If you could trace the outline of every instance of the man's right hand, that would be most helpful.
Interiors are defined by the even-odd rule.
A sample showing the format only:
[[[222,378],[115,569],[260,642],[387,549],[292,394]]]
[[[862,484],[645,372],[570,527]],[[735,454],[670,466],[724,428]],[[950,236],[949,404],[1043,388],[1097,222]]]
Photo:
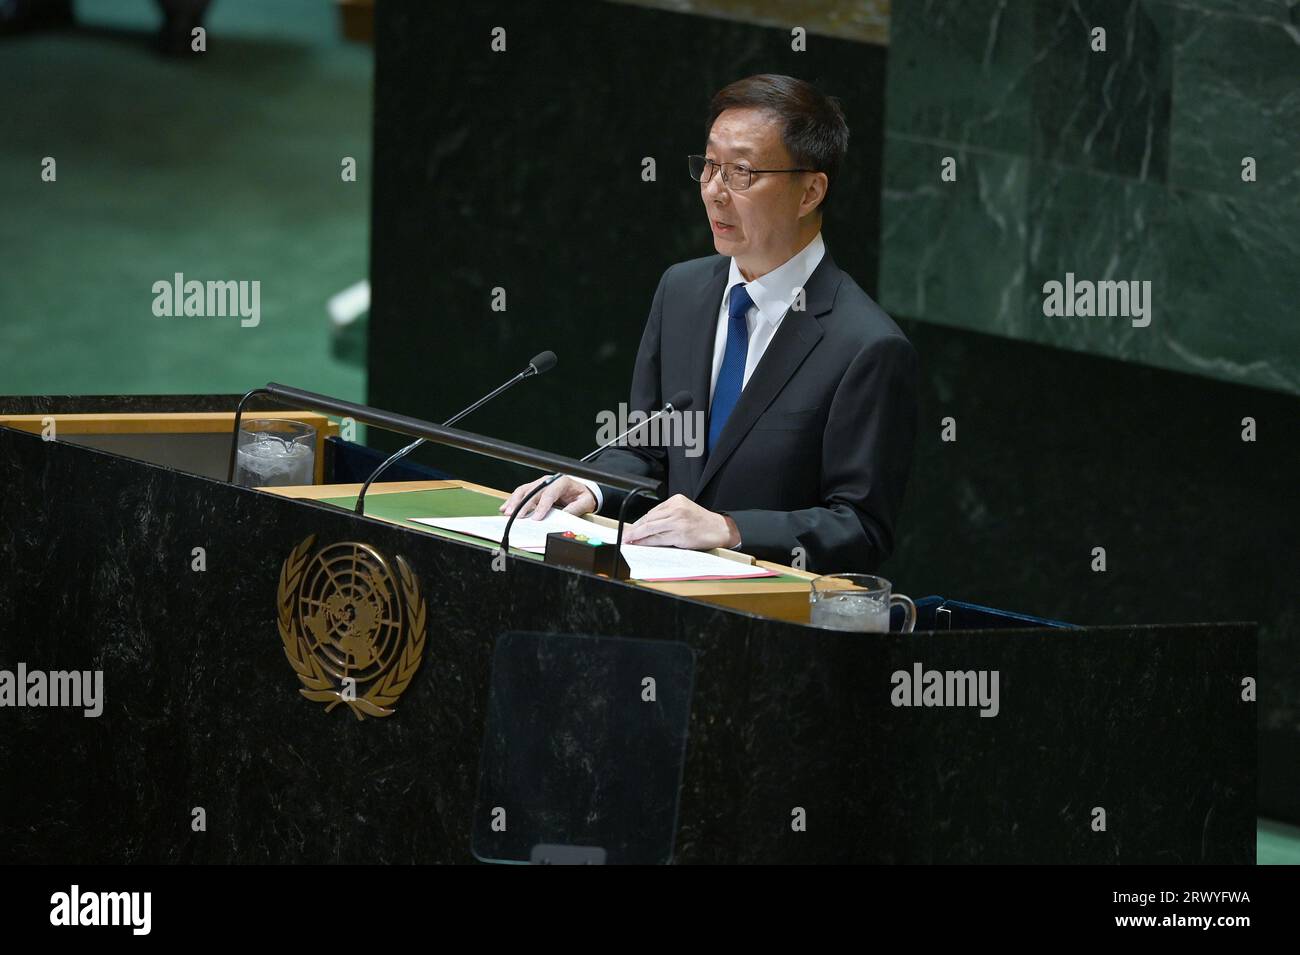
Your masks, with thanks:
[[[553,507],[562,506],[564,511],[577,515],[589,513],[597,509],[596,499],[588,487],[575,479],[565,476],[559,478],[527,502],[517,519],[528,517],[538,520],[544,519]],[[540,478],[529,483],[520,485],[500,507],[499,511],[507,516],[513,514],[525,496],[547,478]]]

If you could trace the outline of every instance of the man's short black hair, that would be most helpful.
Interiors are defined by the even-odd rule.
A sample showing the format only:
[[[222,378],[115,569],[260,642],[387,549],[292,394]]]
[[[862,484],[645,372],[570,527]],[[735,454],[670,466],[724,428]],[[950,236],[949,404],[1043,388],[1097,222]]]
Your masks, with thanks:
[[[849,130],[838,100],[821,92],[808,82],[788,76],[775,74],[760,74],[732,82],[713,96],[706,128],[706,138],[719,115],[727,109],[750,108],[767,110],[776,116],[780,124],[782,141],[796,165],[825,173],[828,179],[827,192],[818,208],[823,211],[847,151]]]

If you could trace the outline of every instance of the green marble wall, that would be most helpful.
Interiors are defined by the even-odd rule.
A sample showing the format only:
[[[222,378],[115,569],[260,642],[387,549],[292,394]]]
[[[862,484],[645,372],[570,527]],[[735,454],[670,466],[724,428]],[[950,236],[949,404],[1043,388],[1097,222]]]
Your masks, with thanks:
[[[893,314],[1292,393],[1300,393],[1300,325],[1295,320],[1300,290],[1300,172],[1300,7],[1286,0],[963,0],[912,1],[893,5],[888,73],[880,289],[882,304]],[[1043,283],[1064,280],[1068,271],[1081,279],[1151,281],[1151,323],[1140,328],[1124,317],[1045,317]],[[956,182],[940,179],[943,157],[956,159]],[[1256,161],[1256,182],[1242,181],[1242,158]],[[1106,30],[1106,52],[1091,50],[1094,27]]]
[[[736,0],[613,0],[631,5],[717,18],[787,30],[795,26],[803,26],[809,33],[879,44],[888,43],[890,0]]]

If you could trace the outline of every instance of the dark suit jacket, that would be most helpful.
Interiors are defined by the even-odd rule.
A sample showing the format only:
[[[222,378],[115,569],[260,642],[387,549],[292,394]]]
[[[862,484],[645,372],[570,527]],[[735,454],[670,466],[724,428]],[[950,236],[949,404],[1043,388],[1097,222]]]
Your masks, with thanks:
[[[819,572],[873,572],[893,550],[895,526],[910,468],[917,424],[917,357],[914,347],[886,314],[827,254],[805,285],[805,311],[788,311],[741,394],[711,454],[691,458],[682,446],[613,448],[597,458],[602,467],[661,480],[661,499],[680,493],[711,510],[730,514],[742,535],[738,550],[789,565],[802,547],[807,569]],[[664,272],[655,294],[634,367],[629,408],[652,412],[681,390],[691,392],[694,410],[707,410],[716,327],[729,269],[729,258],[717,255],[676,264]],[[603,485],[602,513],[616,515],[625,495]]]

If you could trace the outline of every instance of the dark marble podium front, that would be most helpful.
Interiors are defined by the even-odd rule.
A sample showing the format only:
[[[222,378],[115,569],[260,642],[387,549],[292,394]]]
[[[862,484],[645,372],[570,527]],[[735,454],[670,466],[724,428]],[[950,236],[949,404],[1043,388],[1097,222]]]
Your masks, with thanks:
[[[103,669],[106,701],[100,718],[60,709],[0,708],[0,862],[469,862],[495,642],[506,631],[556,632],[683,642],[695,659],[673,860],[677,862],[911,862],[1248,863],[1254,860],[1256,710],[1242,699],[1242,679],[1255,676],[1255,626],[1248,624],[1134,626],[1091,629],[937,632],[867,638],[764,619],[560,568],[518,561],[495,573],[484,550],[303,501],[287,499],[0,427],[0,668]],[[421,582],[430,609],[424,662],[393,717],[359,722],[341,708],[331,713],[301,697],[276,629],[276,590],[281,564],[295,544],[313,533],[321,543],[356,540],[405,557]],[[893,706],[891,673],[923,668],[999,671],[999,712],[985,719],[973,708]],[[206,571],[191,570],[195,547],[206,549]],[[205,810],[206,832],[191,828],[194,808]],[[791,827],[795,808],[803,809],[806,830]]]

